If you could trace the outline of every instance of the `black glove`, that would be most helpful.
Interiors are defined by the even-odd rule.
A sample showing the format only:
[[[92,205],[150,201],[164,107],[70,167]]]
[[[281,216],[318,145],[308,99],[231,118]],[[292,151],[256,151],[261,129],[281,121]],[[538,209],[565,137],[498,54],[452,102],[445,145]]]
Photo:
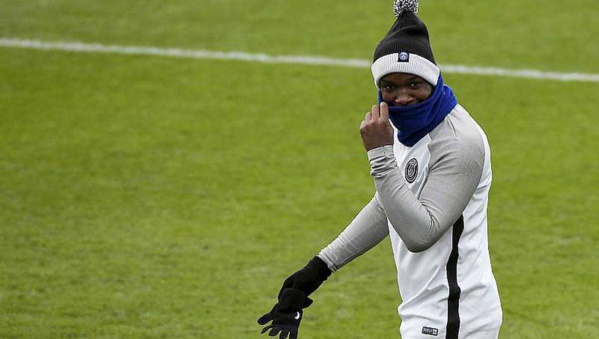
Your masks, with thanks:
[[[307,297],[315,291],[332,273],[324,261],[317,256],[310,260],[306,266],[293,274],[285,280],[279,293],[279,297],[283,291],[288,288],[296,289],[304,292],[305,296]],[[306,297],[306,304],[304,308],[309,306],[312,302],[312,300]]]
[[[284,339],[289,337],[289,339],[297,339],[299,327],[303,314],[303,309],[307,299],[304,293],[298,289],[288,288],[281,291],[279,295],[279,301],[268,314],[267,313],[258,319],[258,324],[264,325],[271,321],[273,323],[262,329],[261,333],[264,333],[270,330],[268,335],[273,337],[280,333],[279,338]]]
[[[313,302],[308,296],[316,290],[332,273],[325,263],[319,257],[315,256],[306,266],[293,274],[285,280],[278,296],[279,301],[270,312],[264,315],[257,320],[260,325],[264,325],[272,320],[272,324],[264,328],[261,333],[264,333],[270,329],[269,336],[276,336],[280,331],[280,339],[285,339],[288,335],[290,339],[296,339],[300,322],[303,315],[303,309],[309,307]]]

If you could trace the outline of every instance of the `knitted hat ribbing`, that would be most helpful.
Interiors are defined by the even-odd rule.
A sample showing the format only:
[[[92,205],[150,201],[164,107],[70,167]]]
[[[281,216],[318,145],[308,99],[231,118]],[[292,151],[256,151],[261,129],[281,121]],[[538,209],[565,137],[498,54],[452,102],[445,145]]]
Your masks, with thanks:
[[[436,85],[440,71],[436,64],[430,44],[428,31],[426,25],[418,18],[416,14],[418,10],[418,1],[412,0],[395,0],[394,7],[396,16],[396,20],[387,34],[380,42],[375,50],[373,64],[371,68],[375,84],[378,89],[380,79],[387,74],[397,72],[414,74],[423,78],[434,86]]]

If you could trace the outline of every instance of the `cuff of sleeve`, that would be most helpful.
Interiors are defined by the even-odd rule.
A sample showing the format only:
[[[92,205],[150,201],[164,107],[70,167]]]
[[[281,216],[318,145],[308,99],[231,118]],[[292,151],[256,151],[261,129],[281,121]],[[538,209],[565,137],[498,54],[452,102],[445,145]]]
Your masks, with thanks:
[[[340,267],[333,259],[332,255],[329,250],[329,246],[328,246],[323,249],[320,252],[317,256],[324,262],[330,272],[333,273],[337,271]]]
[[[316,273],[319,276],[317,277],[323,281],[325,281],[330,276],[332,272],[327,265],[319,256],[315,256],[314,258],[310,260],[307,266],[312,268]]]
[[[367,151],[368,158],[371,166],[371,175],[376,178],[382,177],[388,172],[393,169],[397,167],[392,145],[386,145]]]
[[[372,162],[372,160],[383,157],[385,158],[390,157],[394,158],[393,147],[393,145],[385,145],[377,148],[372,149],[368,151],[367,152],[368,159]]]

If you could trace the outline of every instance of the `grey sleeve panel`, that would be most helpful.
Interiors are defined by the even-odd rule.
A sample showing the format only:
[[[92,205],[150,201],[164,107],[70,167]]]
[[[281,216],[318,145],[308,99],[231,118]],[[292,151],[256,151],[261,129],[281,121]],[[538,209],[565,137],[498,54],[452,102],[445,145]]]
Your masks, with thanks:
[[[389,231],[386,214],[382,207],[374,197],[360,212],[337,238],[320,252],[318,255],[327,265],[330,270],[334,272],[357,257],[361,255],[379,243],[387,236]]]
[[[484,165],[485,153],[484,142],[476,124],[465,111],[454,110],[438,127],[430,133],[431,140],[428,146],[431,156],[428,166],[428,176],[419,197],[412,192],[399,169],[393,153],[393,146],[385,146],[367,152],[371,165],[371,174],[374,178],[378,198],[386,213],[391,224],[410,251],[419,252],[428,249],[451,227],[463,212],[474,193],[480,181]]]

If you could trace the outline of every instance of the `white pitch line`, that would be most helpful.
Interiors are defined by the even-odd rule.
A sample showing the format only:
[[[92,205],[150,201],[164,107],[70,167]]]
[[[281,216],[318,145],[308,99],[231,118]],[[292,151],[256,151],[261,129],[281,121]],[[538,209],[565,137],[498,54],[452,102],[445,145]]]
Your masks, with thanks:
[[[37,40],[31,40],[11,38],[0,38],[0,47],[33,49],[40,50],[54,50],[74,52],[143,55],[200,59],[235,60],[252,62],[320,65],[365,68],[370,68],[371,61],[360,59],[344,59],[309,56],[277,56],[262,54],[253,54],[242,52],[230,52],[151,47],[105,45],[92,43],[70,42],[45,42]],[[563,81],[599,82],[599,74],[550,72],[526,69],[514,70],[500,68],[457,65],[438,65],[444,73],[509,77]]]

